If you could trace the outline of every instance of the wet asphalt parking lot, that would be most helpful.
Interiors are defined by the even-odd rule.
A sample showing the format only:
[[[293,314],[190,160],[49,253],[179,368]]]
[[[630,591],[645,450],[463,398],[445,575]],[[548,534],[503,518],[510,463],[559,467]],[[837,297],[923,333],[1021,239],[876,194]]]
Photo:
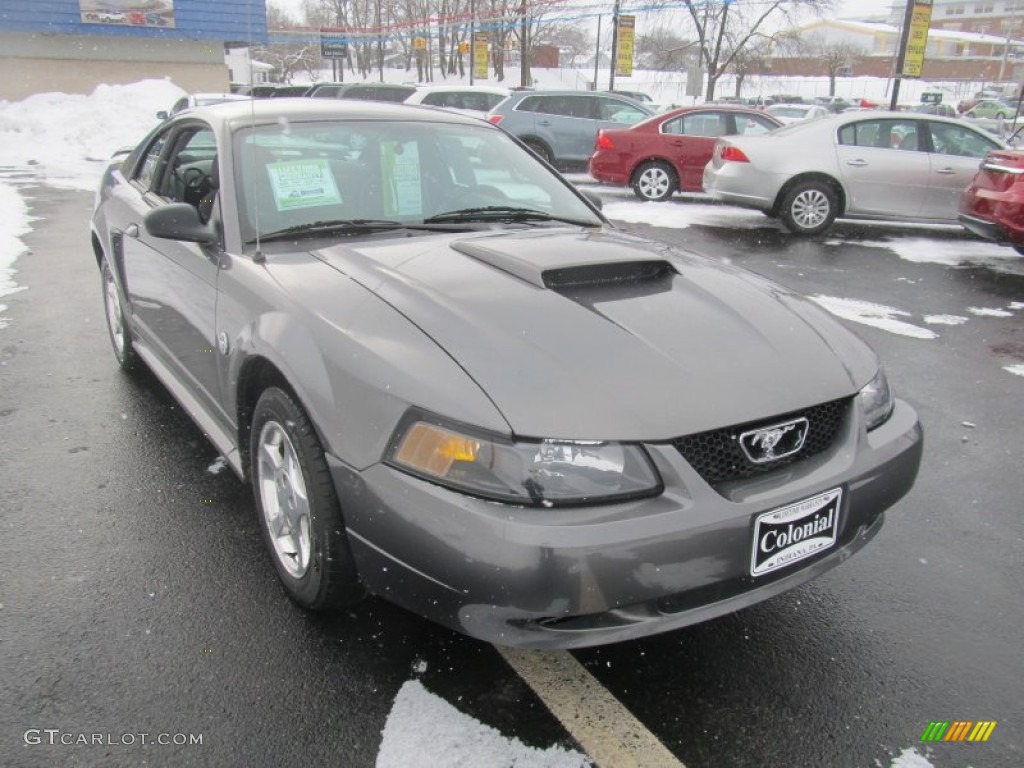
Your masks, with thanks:
[[[386,766],[384,727],[417,735],[421,757],[446,738],[448,760],[423,764],[466,766],[476,727],[490,726],[497,738],[538,748],[537,766],[558,747],[581,754],[589,737],[559,723],[543,699],[496,649],[432,625],[377,599],[331,616],[307,616],[286,600],[264,552],[248,489],[218,463],[215,451],[150,374],[121,375],[109,350],[97,271],[87,244],[91,194],[26,186],[34,221],[16,279],[26,290],[6,297],[0,339],[0,673],[0,766]],[[623,226],[757,271],[856,316],[845,321],[879,351],[897,393],[917,408],[925,428],[925,456],[916,488],[890,512],[874,543],[821,579],[743,612],[667,635],[569,654],[682,766],[913,766],[1007,768],[1024,764],[1024,599],[1023,377],[1012,370],[1024,364],[1024,260],[947,228],[884,227],[842,222],[822,241],[797,240],[755,213],[739,215],[690,198],[639,207],[626,195],[601,189],[607,212]],[[998,721],[987,743],[925,744],[921,734],[931,720]],[[425,710],[395,718],[401,692],[453,707],[455,734],[441,733]],[[202,744],[124,743],[126,734],[202,735]],[[102,734],[104,743],[60,744],[64,736]],[[897,323],[863,324],[866,303],[883,306],[872,315]],[[968,264],[950,265],[959,252],[972,254]]]

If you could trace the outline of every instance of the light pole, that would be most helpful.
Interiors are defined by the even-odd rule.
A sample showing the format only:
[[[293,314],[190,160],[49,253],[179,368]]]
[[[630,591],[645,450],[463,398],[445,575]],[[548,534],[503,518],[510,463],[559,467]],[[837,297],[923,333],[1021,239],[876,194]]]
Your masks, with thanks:
[[[613,15],[613,23],[609,85],[609,91],[614,91],[616,69],[617,65],[617,51],[619,27],[620,4],[620,0],[615,0]]]
[[[381,11],[381,0],[376,0],[376,22],[378,39],[377,43],[378,53],[379,81],[383,83],[384,79],[383,74],[384,63],[383,46],[383,37]]]

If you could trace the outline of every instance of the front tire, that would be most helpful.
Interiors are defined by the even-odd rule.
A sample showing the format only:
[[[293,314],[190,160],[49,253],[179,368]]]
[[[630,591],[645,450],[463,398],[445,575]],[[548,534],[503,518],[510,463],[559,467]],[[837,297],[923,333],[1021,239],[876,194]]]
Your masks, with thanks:
[[[838,215],[838,196],[830,184],[818,181],[806,181],[795,184],[786,194],[781,203],[779,217],[788,230],[796,235],[809,236],[820,234],[830,227]]]
[[[104,297],[105,314],[109,336],[114,350],[115,357],[120,368],[125,371],[130,371],[134,369],[136,364],[136,358],[132,343],[130,331],[126,322],[119,290],[107,258],[102,256],[100,266]]]
[[[634,174],[632,185],[635,195],[640,199],[646,201],[661,202],[670,199],[678,186],[678,182],[672,168],[663,162],[651,161],[640,166]]]
[[[265,543],[278,574],[290,598],[304,608],[318,610],[353,603],[363,595],[349,546],[343,518],[323,449],[307,414],[287,391],[271,386],[260,397],[255,408],[250,439],[251,476],[259,519]]]

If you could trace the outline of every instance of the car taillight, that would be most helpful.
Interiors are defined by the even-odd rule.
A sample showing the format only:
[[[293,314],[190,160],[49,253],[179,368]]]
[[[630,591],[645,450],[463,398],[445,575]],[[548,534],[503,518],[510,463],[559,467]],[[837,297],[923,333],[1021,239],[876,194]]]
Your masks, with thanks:
[[[615,147],[611,137],[606,134],[602,131],[599,131],[595,144],[595,149],[600,150],[613,150]]]
[[[745,162],[750,162],[748,157],[738,148],[734,146],[726,145],[722,149],[720,157],[722,161]]]
[[[502,120],[504,116],[495,114],[496,115],[490,115],[487,119],[491,124],[498,125]]]
[[[1024,156],[1017,152],[993,152],[985,157],[980,166],[982,170],[1008,174],[1016,176],[1016,183],[1019,183],[1024,175]]]

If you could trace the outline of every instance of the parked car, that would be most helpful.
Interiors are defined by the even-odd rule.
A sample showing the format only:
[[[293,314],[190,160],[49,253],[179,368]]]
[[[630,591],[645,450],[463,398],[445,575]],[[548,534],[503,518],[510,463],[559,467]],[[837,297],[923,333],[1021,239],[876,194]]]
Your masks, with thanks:
[[[823,96],[814,98],[814,102],[832,113],[839,113],[852,106],[854,106],[852,102],[842,97],[830,96],[832,97],[826,97]]]
[[[416,91],[417,86],[385,83],[321,83],[311,86],[306,95],[316,98],[328,98],[351,99],[392,102],[403,102]]]
[[[287,85],[283,84],[278,84],[269,95],[270,98],[279,98],[302,97],[306,95],[310,87],[308,84]]]
[[[199,108],[162,124],[104,172],[90,226],[110,337],[120,366],[146,365],[181,403],[237,475],[251,483],[262,539],[287,594],[305,609],[330,609],[372,593],[487,643],[538,648],[587,646],[663,632],[737,610],[804,583],[844,561],[878,534],[886,510],[913,486],[923,438],[914,409],[893,397],[875,353],[816,304],[737,267],[617,230],[575,188],[506,133],[476,118],[402,105],[322,99],[267,100]]]
[[[937,115],[954,118],[958,116],[956,109],[951,104],[937,103],[921,103],[909,107],[904,111],[922,114],[928,114]]]
[[[639,122],[654,114],[654,110],[630,99],[615,94],[578,91],[517,91],[490,111],[486,119],[522,141],[547,162],[563,167],[585,165],[593,151],[598,131],[602,128],[625,127]]]
[[[681,108],[649,118],[627,129],[600,129],[588,167],[590,175],[601,182],[622,186],[631,186],[641,200],[662,201],[669,199],[676,191],[701,192],[704,166],[710,161],[717,137],[731,135],[750,135],[767,132],[782,125],[780,120],[762,111],[736,107],[711,105]]]
[[[830,111],[825,107],[819,104],[776,103],[766,107],[765,111],[784,123],[790,123],[824,117],[829,115]]]
[[[161,120],[166,120],[188,109],[230,101],[243,100],[249,100],[253,97],[239,93],[194,93],[182,97],[175,102],[169,110],[156,112],[156,117]]]
[[[651,105],[655,103],[653,98],[646,93],[640,91],[615,89],[607,92],[628,97],[639,103]]]
[[[963,194],[960,205],[959,220],[962,225],[973,233],[1000,244],[1012,246],[1018,253],[1024,255],[1024,151],[1012,149],[992,151],[985,159]]]
[[[958,119],[893,112],[851,112],[794,124],[762,136],[737,136],[720,139],[704,174],[704,189],[714,197],[738,205],[754,208],[778,219],[795,234],[812,235],[826,231],[837,217],[956,222],[961,193],[973,176],[979,162],[989,151],[1006,146],[997,138]]]
[[[419,104],[427,106],[434,106],[482,117],[510,94],[510,89],[496,86],[460,85],[432,85],[418,87],[404,102],[408,104]]]
[[[964,116],[972,118],[985,118],[1002,119],[1013,118],[1016,114],[1016,106],[999,100],[988,99],[984,99],[979,101],[971,107],[965,111]]]

